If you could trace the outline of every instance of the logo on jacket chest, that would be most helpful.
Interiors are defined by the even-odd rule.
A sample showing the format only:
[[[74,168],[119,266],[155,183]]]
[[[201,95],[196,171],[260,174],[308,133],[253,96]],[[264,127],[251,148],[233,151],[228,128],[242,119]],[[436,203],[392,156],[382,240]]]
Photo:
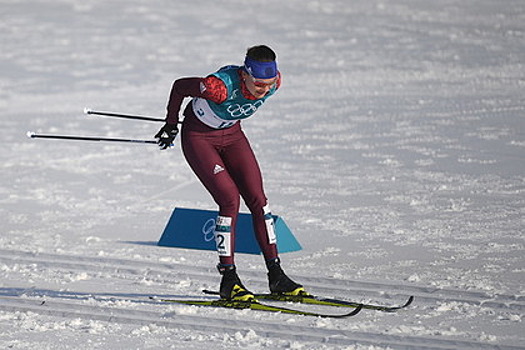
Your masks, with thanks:
[[[253,102],[249,102],[242,104],[236,103],[232,103],[227,107],[227,111],[232,118],[246,118],[250,116],[256,112],[259,107],[263,105],[264,101],[262,100],[258,100]]]

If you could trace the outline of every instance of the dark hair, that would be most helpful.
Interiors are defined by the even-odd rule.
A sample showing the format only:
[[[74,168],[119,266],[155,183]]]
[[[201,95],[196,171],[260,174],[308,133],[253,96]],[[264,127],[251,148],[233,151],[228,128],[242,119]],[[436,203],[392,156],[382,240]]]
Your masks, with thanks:
[[[271,62],[276,60],[276,55],[275,53],[272,49],[265,45],[257,45],[259,46],[255,46],[248,48],[246,55],[252,59],[262,62]]]

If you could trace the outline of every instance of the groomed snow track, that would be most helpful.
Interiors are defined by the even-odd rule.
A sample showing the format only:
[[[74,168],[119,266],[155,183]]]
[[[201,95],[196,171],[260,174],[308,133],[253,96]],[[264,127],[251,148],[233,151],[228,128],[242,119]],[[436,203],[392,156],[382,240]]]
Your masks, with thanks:
[[[54,290],[36,287],[28,288],[3,285],[0,289],[0,310],[13,313],[32,313],[67,318],[76,318],[122,324],[147,325],[209,333],[232,333],[253,330],[258,336],[339,346],[352,345],[387,347],[391,349],[492,349],[511,350],[524,349],[523,347],[500,345],[475,341],[455,340],[440,336],[398,335],[312,326],[296,325],[286,322],[289,316],[277,315],[254,320],[246,313],[240,317],[217,317],[218,313],[196,312],[184,315],[185,306],[175,307],[162,304],[144,311],[141,307],[159,303],[147,299],[148,295],[136,293],[108,293],[97,291],[91,293]],[[90,257],[60,254],[38,253],[0,249],[0,264],[7,266],[24,266],[36,269],[62,270],[70,272],[87,273],[104,278],[120,279],[128,281],[140,281],[146,278],[169,286],[186,279],[215,283],[216,271],[188,264],[157,263],[102,257]],[[367,298],[394,303],[403,301],[410,295],[415,295],[416,301],[412,309],[447,301],[500,309],[508,309],[522,314],[525,307],[525,298],[508,295],[490,295],[480,292],[449,290],[412,286],[297,276],[306,285],[317,293],[333,296],[361,295]],[[249,272],[242,273],[251,278],[250,285],[264,289],[263,275]],[[229,316],[239,311],[223,310]],[[114,301],[126,302],[126,306]]]

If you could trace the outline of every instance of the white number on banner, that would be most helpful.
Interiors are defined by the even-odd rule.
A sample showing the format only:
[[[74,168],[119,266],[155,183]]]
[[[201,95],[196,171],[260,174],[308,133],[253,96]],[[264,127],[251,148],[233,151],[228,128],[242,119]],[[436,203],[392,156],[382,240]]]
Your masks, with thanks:
[[[216,223],[215,224],[215,219],[212,218],[208,220],[205,223],[202,228],[203,237],[205,242],[209,242],[213,240],[214,238],[214,234]]]

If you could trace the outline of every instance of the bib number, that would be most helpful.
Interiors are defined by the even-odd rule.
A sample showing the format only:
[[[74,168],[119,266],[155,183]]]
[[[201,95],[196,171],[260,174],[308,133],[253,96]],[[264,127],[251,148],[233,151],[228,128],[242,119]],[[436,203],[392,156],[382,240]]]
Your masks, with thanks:
[[[230,217],[218,216],[215,228],[215,238],[217,253],[221,256],[227,257],[232,255],[231,246],[232,248],[231,239],[231,226],[232,218]]]

